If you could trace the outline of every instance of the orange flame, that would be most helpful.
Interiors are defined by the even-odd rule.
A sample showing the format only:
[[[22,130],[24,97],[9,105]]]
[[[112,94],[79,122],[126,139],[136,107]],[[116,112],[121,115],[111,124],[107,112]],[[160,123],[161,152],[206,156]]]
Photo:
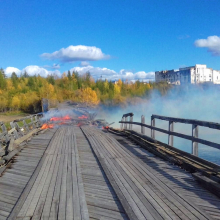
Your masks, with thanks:
[[[78,119],[87,119],[88,117],[84,115],[80,116],[79,115]]]
[[[57,121],[70,120],[71,118],[67,115],[63,117],[53,117],[49,120],[52,121]]]
[[[109,126],[103,126],[102,129],[109,129]]]
[[[45,129],[52,128],[55,126],[52,124],[48,124],[46,123],[42,125],[41,129]]]

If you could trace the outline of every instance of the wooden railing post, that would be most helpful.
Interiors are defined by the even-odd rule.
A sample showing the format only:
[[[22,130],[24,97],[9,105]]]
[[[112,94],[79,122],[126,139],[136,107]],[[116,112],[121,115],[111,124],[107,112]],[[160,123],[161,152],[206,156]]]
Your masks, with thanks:
[[[127,123],[125,123],[124,126],[125,129],[127,129]],[[125,122],[127,122],[127,117],[125,117]]]
[[[154,127],[155,127],[155,118],[151,116],[151,126]],[[155,139],[155,130],[153,129],[151,129],[151,138]]]
[[[16,127],[14,123],[15,122],[10,122],[11,129],[12,128],[14,128],[15,129],[13,133],[15,137],[15,139],[18,139],[19,138],[18,133],[16,129]]]
[[[3,132],[5,132],[6,133],[5,136],[5,140],[8,141],[9,141],[8,133],[7,133],[7,129],[4,123],[2,123],[1,127]]]
[[[33,116],[31,117],[32,129],[35,128],[36,128]]]
[[[145,116],[142,115],[141,118],[141,123],[144,124],[145,124]],[[141,133],[144,134],[145,134],[145,127],[143,126],[141,126]]]
[[[169,125],[168,128],[169,132],[173,132],[174,130],[174,122],[173,121],[169,121]],[[169,134],[168,137],[168,145],[172,146],[173,148],[173,135]]]
[[[121,122],[122,120],[121,127],[121,131],[123,129],[123,125],[124,117],[122,117]]]
[[[26,132],[29,132],[30,130],[28,125],[25,120],[24,118],[23,123],[23,128],[25,128]]]
[[[198,156],[198,142],[196,142],[192,141],[192,154],[196,156]],[[198,138],[198,132],[199,126],[195,124],[193,124],[192,127],[192,137]]]
[[[130,122],[132,123],[133,121],[133,116],[130,116]],[[132,130],[132,124],[130,124],[129,125],[129,130]]]

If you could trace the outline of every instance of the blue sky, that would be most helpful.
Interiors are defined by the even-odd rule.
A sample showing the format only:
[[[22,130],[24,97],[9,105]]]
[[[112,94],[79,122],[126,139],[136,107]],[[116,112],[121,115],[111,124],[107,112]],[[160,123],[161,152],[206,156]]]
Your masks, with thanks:
[[[189,66],[197,64],[205,64],[209,67],[220,70],[220,0],[159,0],[155,1],[143,0],[113,0],[109,1],[97,0],[93,1],[85,0],[64,1],[52,0],[35,0],[30,1],[24,0],[15,1],[9,0],[0,0],[0,67],[7,70],[8,75],[12,70],[21,71],[25,69],[30,71],[30,74],[38,73],[46,75],[54,71],[58,74],[70,69],[77,70],[81,73],[87,70],[91,71],[94,77],[98,79],[101,75],[112,80],[112,76],[119,77],[153,78],[153,71],[167,69],[177,69],[183,66]],[[56,50],[61,52],[53,54]],[[62,48],[69,48],[61,51]],[[199,39],[204,41],[195,41]]]

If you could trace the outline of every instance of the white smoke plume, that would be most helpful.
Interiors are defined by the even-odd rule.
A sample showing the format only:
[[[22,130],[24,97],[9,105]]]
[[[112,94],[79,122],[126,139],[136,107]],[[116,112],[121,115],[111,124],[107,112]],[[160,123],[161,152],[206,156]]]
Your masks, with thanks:
[[[117,122],[112,127],[119,128],[120,126],[119,122],[123,114],[131,112],[135,113],[133,121],[140,122],[141,120],[141,115],[145,115],[145,123],[150,125],[151,121],[150,120],[152,114],[189,119],[193,119],[220,123],[220,98],[219,100],[220,88],[218,85],[209,85],[205,86],[195,86],[175,87],[169,91],[167,95],[163,96],[157,91],[152,92],[150,99],[144,99],[137,105],[128,105],[125,107],[102,107],[97,117],[102,118],[107,118],[109,122]],[[214,162],[220,164],[220,150],[199,144],[199,156],[206,159]],[[220,134],[219,130],[209,129],[210,128],[199,127],[199,138],[215,142],[220,144]],[[174,146],[187,152],[191,152],[191,143],[190,141],[174,137]],[[177,132],[191,135],[192,131],[192,126],[186,124],[174,123],[174,131]],[[164,129],[168,129],[168,122],[159,120],[156,119],[156,126]],[[168,135],[156,132],[156,139],[167,143]],[[150,133],[149,129],[145,128],[146,134],[150,136]],[[140,132],[140,126],[135,126],[134,129]]]

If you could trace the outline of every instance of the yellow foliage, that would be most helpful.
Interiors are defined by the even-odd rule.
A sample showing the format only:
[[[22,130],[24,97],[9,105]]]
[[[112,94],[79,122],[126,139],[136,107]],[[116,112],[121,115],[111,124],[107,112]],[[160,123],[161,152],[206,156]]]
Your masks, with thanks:
[[[20,105],[20,98],[18,96],[14,96],[12,99],[11,107],[17,110],[19,109]]]
[[[119,86],[120,88],[122,85],[122,80],[120,78],[117,83]]]
[[[6,109],[7,105],[7,100],[4,96],[0,96],[0,110],[3,111]]]
[[[78,101],[83,102],[90,103],[88,104],[93,104],[97,105],[99,102],[99,100],[95,91],[94,92],[91,88],[87,87],[89,88],[82,89],[78,91],[77,92],[76,94]]]
[[[115,95],[120,94],[121,89],[119,85],[118,84],[114,84],[114,93]]]
[[[19,84],[17,88],[19,91],[23,89],[22,88],[20,84]]]
[[[13,84],[10,78],[9,80],[8,78],[7,83],[7,90],[9,91],[14,89]]]
[[[109,90],[109,84],[107,80],[105,80],[104,85],[104,90],[107,91]]]

